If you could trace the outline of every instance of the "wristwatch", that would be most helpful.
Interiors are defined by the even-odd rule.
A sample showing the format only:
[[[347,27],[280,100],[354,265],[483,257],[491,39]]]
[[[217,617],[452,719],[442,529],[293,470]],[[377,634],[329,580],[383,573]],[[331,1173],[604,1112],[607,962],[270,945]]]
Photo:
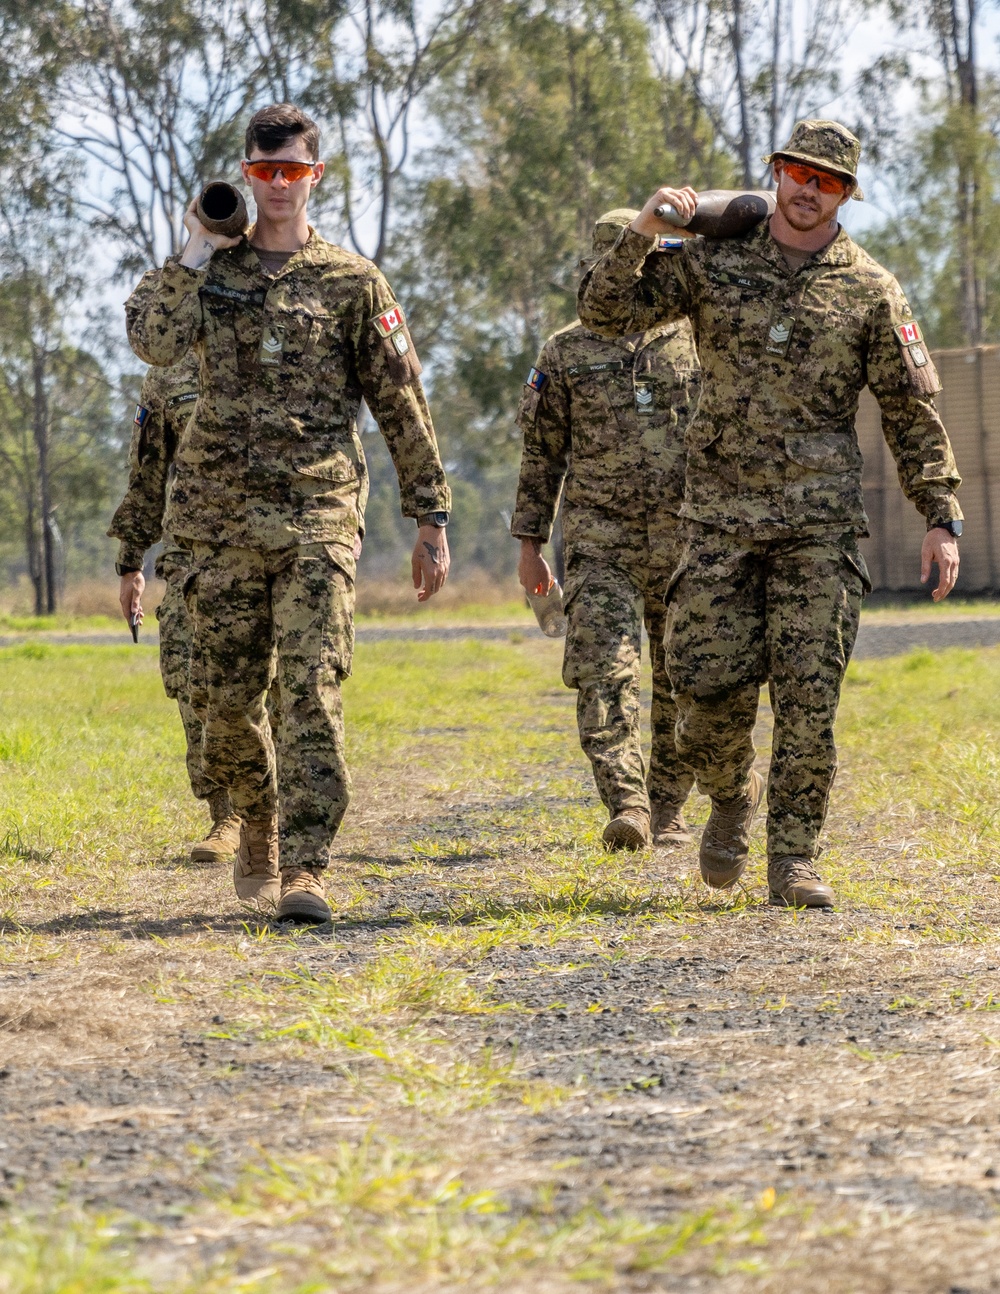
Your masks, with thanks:
[[[443,510],[418,515],[417,520],[418,526],[434,526],[440,528],[447,526],[449,519],[449,513]]]
[[[124,566],[117,562],[116,561],[115,566],[116,574],[121,577],[133,573],[138,573],[143,568],[139,567],[129,566]]]
[[[928,523],[928,529],[941,528],[946,530],[955,538],[961,537],[963,530],[963,522],[960,520],[939,520]]]

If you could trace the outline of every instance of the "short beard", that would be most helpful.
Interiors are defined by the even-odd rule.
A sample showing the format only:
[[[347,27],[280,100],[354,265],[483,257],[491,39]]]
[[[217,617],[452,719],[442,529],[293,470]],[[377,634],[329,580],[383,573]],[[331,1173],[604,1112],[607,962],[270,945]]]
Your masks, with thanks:
[[[812,217],[806,215],[802,209],[795,206],[791,200],[782,200],[778,198],[778,205],[785,219],[792,228],[800,232],[810,232],[824,225],[832,224],[834,218],[823,215],[821,207],[814,208]]]

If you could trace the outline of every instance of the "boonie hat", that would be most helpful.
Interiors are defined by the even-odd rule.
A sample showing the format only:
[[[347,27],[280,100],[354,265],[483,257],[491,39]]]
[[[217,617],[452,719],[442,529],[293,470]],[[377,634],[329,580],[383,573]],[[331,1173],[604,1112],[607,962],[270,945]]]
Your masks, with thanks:
[[[851,197],[859,201],[863,200],[863,193],[857,182],[857,169],[862,145],[855,135],[838,122],[820,119],[806,119],[795,124],[786,147],[760,159],[770,165],[775,159],[786,158],[809,164],[845,177],[855,182]]]
[[[592,249],[594,257],[600,257],[612,246],[618,237],[622,228],[630,224],[639,214],[638,209],[621,208],[609,211],[601,215],[595,223],[593,232]]]

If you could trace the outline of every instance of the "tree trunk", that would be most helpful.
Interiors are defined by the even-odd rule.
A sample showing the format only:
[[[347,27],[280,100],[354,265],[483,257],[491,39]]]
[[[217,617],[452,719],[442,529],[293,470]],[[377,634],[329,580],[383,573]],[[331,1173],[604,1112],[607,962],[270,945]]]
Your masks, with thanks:
[[[742,183],[749,188],[753,186],[753,170],[751,162],[752,143],[749,116],[748,93],[745,77],[743,41],[743,0],[731,0],[731,14],[729,26],[730,41],[733,54],[739,109],[740,138],[738,142],[738,151],[742,175]]]
[[[45,614],[53,615],[56,610],[56,585],[54,547],[50,521],[51,509],[51,496],[49,472],[49,430],[48,401],[44,383],[46,358],[45,353],[41,346],[35,345],[33,349],[33,428],[36,447],[42,539],[42,562],[44,581],[44,598]]]

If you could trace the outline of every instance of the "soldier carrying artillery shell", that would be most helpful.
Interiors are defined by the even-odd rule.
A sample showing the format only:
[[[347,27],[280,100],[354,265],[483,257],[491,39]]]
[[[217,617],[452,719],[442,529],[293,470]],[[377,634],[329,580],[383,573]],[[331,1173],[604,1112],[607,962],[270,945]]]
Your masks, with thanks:
[[[845,127],[833,121],[798,122],[786,147],[769,156],[777,183],[775,214],[746,235],[727,240],[691,239],[672,255],[656,253],[656,238],[672,228],[654,214],[664,202],[690,218],[698,200],[692,188],[660,188],[581,282],[578,306],[582,324],[605,336],[630,335],[688,317],[693,327],[703,376],[700,406],[688,432],[684,515],[689,545],[667,592],[667,666],[678,711],[677,748],[713,804],[700,846],[700,871],[707,884],[726,889],[738,880],[748,861],[749,830],[765,786],[755,770],[753,734],[761,683],[769,687],[775,722],[768,788],[767,850],[770,899],[775,905],[831,907],[835,897],[814,866],[836,767],[834,724],[842,680],[855,642],[861,603],[871,586],[857,540],[868,532],[861,487],[862,462],[854,426],[860,393],[867,383],[881,406],[883,433],[897,464],[901,485],[927,522],[920,579],[940,568],[934,600],[945,598],[957,579],[962,514],[955,493],[960,481],[948,437],[932,399],[940,386],[917,322],[896,279],[853,242],[837,221],[839,207],[862,196],[856,177],[861,144]]]

